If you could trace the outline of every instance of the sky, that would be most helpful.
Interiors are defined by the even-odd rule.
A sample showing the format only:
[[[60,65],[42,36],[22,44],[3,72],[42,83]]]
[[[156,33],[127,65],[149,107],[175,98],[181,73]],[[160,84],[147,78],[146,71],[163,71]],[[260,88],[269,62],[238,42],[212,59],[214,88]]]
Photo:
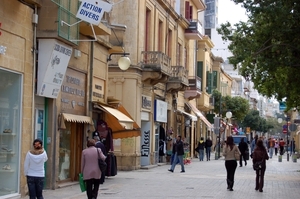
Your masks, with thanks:
[[[226,23],[224,22],[228,21],[232,24],[236,23],[240,21],[246,21],[247,19],[247,17],[245,13],[245,9],[241,7],[241,5],[240,4],[236,5],[233,1],[229,0],[219,0],[219,9],[218,7],[219,14],[218,12],[219,20],[219,24]]]
[[[236,5],[233,1],[229,0],[219,0],[218,15],[218,20],[219,24],[226,23],[228,20],[232,25],[239,22],[240,21],[247,21],[247,17],[245,13],[245,9],[241,7],[241,5],[240,4]],[[211,51],[215,54],[214,55],[222,57],[225,60],[227,60],[227,57],[231,56],[232,54],[227,50],[228,42],[224,42],[221,38],[221,37],[217,32],[213,32],[215,33],[212,33],[212,40],[215,46],[214,47]]]

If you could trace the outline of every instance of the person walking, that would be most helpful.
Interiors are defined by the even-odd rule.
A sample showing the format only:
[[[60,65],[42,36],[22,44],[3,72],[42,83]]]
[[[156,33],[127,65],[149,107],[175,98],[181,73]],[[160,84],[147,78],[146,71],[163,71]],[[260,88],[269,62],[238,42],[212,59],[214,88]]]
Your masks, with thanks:
[[[260,138],[257,142],[256,147],[253,153],[253,164],[255,164],[257,162],[262,161],[262,164],[261,169],[257,170],[256,171],[256,182],[255,189],[256,191],[259,190],[259,192],[263,192],[264,181],[264,177],[266,168],[266,160],[270,159],[269,158],[267,151],[264,145],[262,140]]]
[[[204,152],[205,144],[204,139],[205,138],[201,137],[199,142],[198,143],[197,150],[198,148],[199,156],[199,160],[202,161],[204,160]]]
[[[25,175],[27,178],[27,182],[29,193],[29,198],[32,199],[43,199],[43,192],[45,173],[44,164],[47,160],[48,159],[46,151],[43,148],[43,144],[42,140],[36,138],[33,142],[33,149],[27,152],[25,159],[24,166],[24,171]]]
[[[95,146],[96,148],[100,148],[102,152],[106,157],[107,155],[106,149],[104,145],[100,140],[100,137],[97,135],[96,135],[93,137],[95,141]],[[105,172],[103,172],[101,173],[100,184],[103,184],[105,181]]]
[[[101,149],[95,147],[95,140],[93,139],[88,139],[87,144],[87,148],[82,151],[81,166],[81,171],[83,175],[83,178],[86,184],[86,190],[87,198],[90,199],[97,199],[99,186],[100,185],[101,171],[99,168],[98,163],[98,155],[103,160],[107,159],[106,158],[103,153]]]
[[[269,156],[272,160],[273,152],[274,154],[275,141],[273,137],[271,137],[268,142],[268,146]]]
[[[206,152],[207,161],[210,161],[211,149],[212,145],[212,141],[209,136],[205,142],[205,146]]]
[[[278,145],[278,140],[276,140],[275,143],[274,147],[275,151],[275,155],[276,157],[278,153],[279,143]]]
[[[242,164],[242,160],[244,160],[245,164],[246,167],[247,163],[247,157],[249,152],[248,145],[244,140],[244,138],[241,138],[241,140],[238,147],[240,151],[240,154],[241,152],[239,163],[241,168],[243,166]]]
[[[179,162],[181,166],[181,173],[184,173],[185,171],[183,160],[184,150],[183,143],[181,139],[181,136],[178,136],[176,141],[176,145],[174,150],[175,154],[173,162],[170,169],[167,171],[174,172],[175,167],[178,160],[179,160]]]
[[[234,143],[233,138],[232,136],[228,136],[226,141],[226,145],[224,145],[223,150],[223,155],[225,158],[225,166],[227,173],[227,188],[229,191],[233,191],[234,180],[234,176],[237,166],[237,162],[235,157],[235,153],[241,154],[238,148]]]
[[[255,146],[256,148],[256,143],[258,139],[258,135],[255,135],[254,139],[252,140],[250,148],[251,148],[251,152],[250,157],[252,158],[253,153]]]
[[[285,143],[282,137],[279,142],[280,154],[281,155],[285,154],[284,153],[284,149]]]

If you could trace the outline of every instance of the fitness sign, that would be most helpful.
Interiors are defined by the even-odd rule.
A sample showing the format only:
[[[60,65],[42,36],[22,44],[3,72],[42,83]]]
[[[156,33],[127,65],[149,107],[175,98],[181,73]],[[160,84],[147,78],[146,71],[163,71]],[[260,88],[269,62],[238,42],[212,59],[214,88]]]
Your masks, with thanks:
[[[95,25],[99,25],[103,16],[104,12],[108,12],[111,11],[112,7],[113,4],[110,4],[106,2],[99,0],[81,0],[81,4],[76,15],[76,17],[91,24]]]

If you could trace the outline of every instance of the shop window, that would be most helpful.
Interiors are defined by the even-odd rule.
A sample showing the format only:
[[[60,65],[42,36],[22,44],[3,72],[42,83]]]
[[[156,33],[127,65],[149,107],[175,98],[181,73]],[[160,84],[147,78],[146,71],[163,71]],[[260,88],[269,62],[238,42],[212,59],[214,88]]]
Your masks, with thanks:
[[[19,145],[20,147],[20,136],[21,118],[20,114],[21,106],[21,88],[22,76],[5,70],[0,70],[0,148],[0,179],[6,179],[4,180],[0,180],[0,198],[7,195],[14,194],[19,192],[19,180],[20,170],[19,166],[20,152]]]

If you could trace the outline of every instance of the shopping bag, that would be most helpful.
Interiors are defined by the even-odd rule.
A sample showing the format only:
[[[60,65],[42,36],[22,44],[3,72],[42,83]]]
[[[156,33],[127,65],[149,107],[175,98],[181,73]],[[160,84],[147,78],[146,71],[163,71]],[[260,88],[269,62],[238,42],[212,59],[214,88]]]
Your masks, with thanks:
[[[79,173],[79,182],[81,191],[84,192],[86,191],[86,184],[84,180],[83,179],[83,174],[81,173]]]

